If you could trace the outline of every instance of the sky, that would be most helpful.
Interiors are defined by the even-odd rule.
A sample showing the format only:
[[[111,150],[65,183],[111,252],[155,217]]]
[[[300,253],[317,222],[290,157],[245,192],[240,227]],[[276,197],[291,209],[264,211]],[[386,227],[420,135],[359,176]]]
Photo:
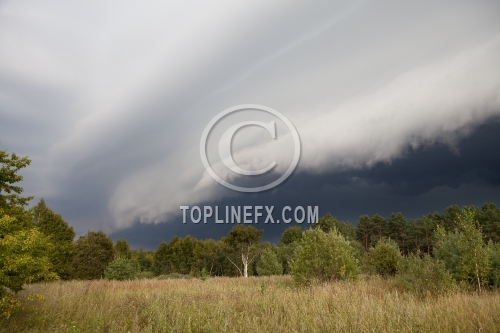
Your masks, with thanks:
[[[189,234],[199,238],[222,238],[232,225],[182,223],[181,206],[275,206],[277,213],[285,206],[319,206],[320,216],[330,212],[339,219],[355,223],[361,214],[388,214],[399,211],[411,219],[454,205],[480,205],[485,202],[500,202],[500,1],[246,1],[102,1],[0,0],[0,149],[31,157],[32,164],[22,172],[25,194],[34,196],[33,204],[42,198],[73,226],[78,237],[90,230],[103,230],[114,239],[125,237],[135,248],[155,249],[160,241]],[[287,180],[272,189],[256,193],[241,193],[222,186],[209,175],[200,156],[200,139],[209,122],[225,109],[244,104],[261,105],[277,111],[292,123],[300,139],[300,160]],[[207,140],[205,153],[218,176],[239,186],[257,187],[279,178],[290,166],[294,153],[292,132],[281,119],[254,109],[229,114],[214,126]],[[226,168],[216,149],[225,130],[238,122],[246,121],[275,122],[275,139],[261,126],[248,125],[237,131],[229,142],[236,165],[247,170],[259,170],[275,161],[276,165],[269,173],[258,176],[239,175]],[[264,240],[275,241],[287,225],[257,225],[265,230]]]

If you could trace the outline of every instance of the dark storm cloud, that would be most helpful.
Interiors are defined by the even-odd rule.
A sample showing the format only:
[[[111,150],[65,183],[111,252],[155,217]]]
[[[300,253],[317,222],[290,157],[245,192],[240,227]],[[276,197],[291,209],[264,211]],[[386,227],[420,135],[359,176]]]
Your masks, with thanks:
[[[452,204],[481,206],[485,202],[500,203],[500,122],[492,120],[478,128],[454,147],[439,144],[408,150],[405,156],[395,160],[391,163],[379,163],[370,168],[325,174],[296,173],[276,190],[257,194],[247,194],[231,199],[225,199],[208,205],[223,207],[228,206],[275,206],[273,215],[275,220],[280,220],[283,206],[320,206],[320,216],[330,212],[338,218],[355,224],[360,214],[381,214],[387,217],[393,212],[402,212],[407,218],[417,218],[425,214],[440,211]],[[139,248],[155,249],[161,241],[167,241],[175,235],[183,237],[189,234],[200,239],[212,238],[219,239],[225,235],[233,225],[229,224],[215,224],[212,218],[206,225],[192,223],[189,219],[184,225],[181,218],[175,218],[171,222],[156,225],[135,223],[131,228],[111,234],[114,239],[123,237]],[[255,227],[265,230],[264,239],[276,243],[285,227],[292,225],[299,225],[305,228],[311,226],[306,223],[300,224],[264,224],[262,220]]]
[[[322,209],[338,211],[341,218],[353,220],[359,212],[372,211],[389,200],[412,212],[411,200],[434,209],[434,196],[446,195],[460,201],[463,193],[476,193],[482,199],[497,180],[486,150],[473,143],[475,156],[467,146],[459,146],[458,155],[449,150],[475,128],[500,113],[500,40],[499,3],[495,1],[344,2],[212,2],[170,1],[145,4],[129,1],[99,1],[71,2],[19,0],[0,3],[0,148],[31,156],[33,163],[25,172],[24,189],[38,199],[42,197],[76,227],[77,233],[101,228],[108,232],[130,227],[155,237],[155,227],[176,230],[180,205],[193,205],[207,202],[301,204],[318,201]],[[214,115],[228,107],[245,103],[264,104],[282,112],[294,123],[301,136],[303,153],[294,177],[274,191],[255,195],[239,195],[218,185],[206,173],[200,161],[198,146],[203,128]],[[266,145],[251,146],[259,140],[247,136],[248,149],[237,152],[245,164],[257,163]],[[136,227],[135,222],[167,224]],[[218,235],[222,234],[215,229],[204,233]],[[192,226],[192,233],[204,234]]]
[[[396,195],[417,195],[424,194],[437,186],[447,186],[455,189],[463,184],[474,183],[487,186],[500,186],[500,123],[496,118],[476,128],[473,133],[461,140],[459,144],[452,147],[442,144],[420,147],[416,149],[409,147],[405,155],[388,163],[379,163],[370,168],[360,170],[348,171],[335,175],[331,185],[345,185],[347,180],[355,179],[365,181],[372,185],[388,185],[392,189],[392,193]]]

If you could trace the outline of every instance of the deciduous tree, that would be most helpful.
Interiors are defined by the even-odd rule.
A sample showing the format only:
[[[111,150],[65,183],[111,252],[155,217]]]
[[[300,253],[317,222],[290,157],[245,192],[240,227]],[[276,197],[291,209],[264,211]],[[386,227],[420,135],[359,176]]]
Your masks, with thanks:
[[[5,151],[0,151],[0,316],[8,316],[12,308],[3,308],[3,300],[12,297],[12,292],[16,293],[21,290],[24,284],[39,281],[50,281],[59,278],[52,270],[52,266],[48,255],[51,245],[46,236],[34,227],[31,212],[26,210],[25,207],[31,198],[22,196],[23,189],[17,183],[22,180],[22,176],[18,174],[19,170],[29,165],[31,161],[26,157],[20,157],[13,153],[9,154]]]
[[[256,271],[259,276],[264,276],[279,275],[283,274],[283,267],[276,254],[271,248],[266,248],[260,253],[259,258],[256,265]]]
[[[131,259],[132,255],[129,244],[128,243],[125,239],[122,238],[117,240],[114,246],[115,253],[116,257],[124,258],[127,259]]]
[[[304,232],[303,237],[296,249],[296,258],[293,262],[291,268],[291,273],[294,277],[295,281],[300,284],[307,284],[315,280],[322,281],[334,280],[338,279],[343,280],[349,280],[354,279],[358,276],[360,269],[358,260],[356,257],[356,251],[348,240],[335,229],[327,233],[324,232],[320,229],[309,229]]]
[[[243,277],[248,277],[248,268],[255,258],[257,254],[257,245],[264,232],[263,230],[259,230],[251,226],[246,227],[241,225],[237,225],[231,229],[227,236],[222,239],[230,248],[236,254],[241,258],[241,267],[228,256],[227,257],[238,270]]]
[[[444,262],[447,268],[452,274],[457,281],[464,281],[477,286],[480,292],[482,286],[487,283],[490,269],[489,253],[485,244],[476,219],[476,213],[473,209],[465,208],[455,215],[456,223],[456,230],[452,232],[446,232],[442,226],[438,226],[436,230],[436,243],[434,249],[434,253],[436,257]]]
[[[58,274],[61,279],[69,279],[70,275],[70,267],[75,251],[74,239],[75,233],[72,227],[64,220],[60,214],[56,214],[48,207],[43,199],[41,199],[38,204],[32,208],[33,222],[37,229],[48,237],[53,246],[48,255],[53,266],[53,270]]]
[[[374,272],[383,276],[394,276],[397,272],[401,264],[403,258],[399,249],[398,245],[393,240],[383,238],[378,241],[375,247],[371,248],[366,254],[366,268]]]
[[[114,260],[114,254],[113,243],[111,239],[101,231],[96,232],[90,231],[85,235],[81,236],[76,242],[76,250],[72,265],[72,272],[71,276],[76,279],[87,280],[103,278],[104,272],[109,263]]]

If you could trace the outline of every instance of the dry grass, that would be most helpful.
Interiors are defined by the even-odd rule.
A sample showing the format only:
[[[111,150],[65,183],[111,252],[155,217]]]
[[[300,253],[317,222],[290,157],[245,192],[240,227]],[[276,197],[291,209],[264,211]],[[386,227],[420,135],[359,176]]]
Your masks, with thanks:
[[[396,292],[388,282],[377,279],[367,279],[349,283],[338,282],[299,289],[292,287],[290,276],[267,278],[214,278],[206,280],[141,280],[126,282],[102,281],[78,281],[31,285],[21,294],[42,293],[46,298],[38,303],[36,309],[23,310],[7,320],[0,321],[0,332],[329,332],[500,332],[500,292],[489,292],[479,295],[462,292],[443,297],[420,300],[409,294]]]

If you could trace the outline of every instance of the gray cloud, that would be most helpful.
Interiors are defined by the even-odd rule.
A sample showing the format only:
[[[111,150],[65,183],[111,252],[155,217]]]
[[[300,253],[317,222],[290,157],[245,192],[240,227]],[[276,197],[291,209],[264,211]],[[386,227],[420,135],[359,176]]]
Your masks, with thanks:
[[[25,174],[25,189],[39,197],[43,196],[77,226],[80,232],[97,227],[109,231],[130,226],[136,221],[155,223],[171,220],[179,211],[179,206],[235,198],[236,194],[223,188],[206,175],[200,160],[198,146],[202,130],[214,115],[230,106],[246,103],[256,103],[272,107],[282,112],[295,124],[301,136],[303,152],[297,173],[321,173],[365,168],[403,156],[407,148],[438,143],[454,146],[475,127],[500,113],[500,26],[497,18],[500,5],[493,1],[457,1],[405,3],[333,2],[320,3],[254,2],[243,4],[228,2],[195,3],[187,1],[140,4],[128,1],[64,3],[53,1],[5,1],[0,6],[0,130],[3,147],[33,157],[33,165]],[[250,156],[260,156],[267,144],[237,151],[242,161],[256,163]],[[247,136],[248,143],[258,142]],[[280,144],[287,144],[285,134]]]

